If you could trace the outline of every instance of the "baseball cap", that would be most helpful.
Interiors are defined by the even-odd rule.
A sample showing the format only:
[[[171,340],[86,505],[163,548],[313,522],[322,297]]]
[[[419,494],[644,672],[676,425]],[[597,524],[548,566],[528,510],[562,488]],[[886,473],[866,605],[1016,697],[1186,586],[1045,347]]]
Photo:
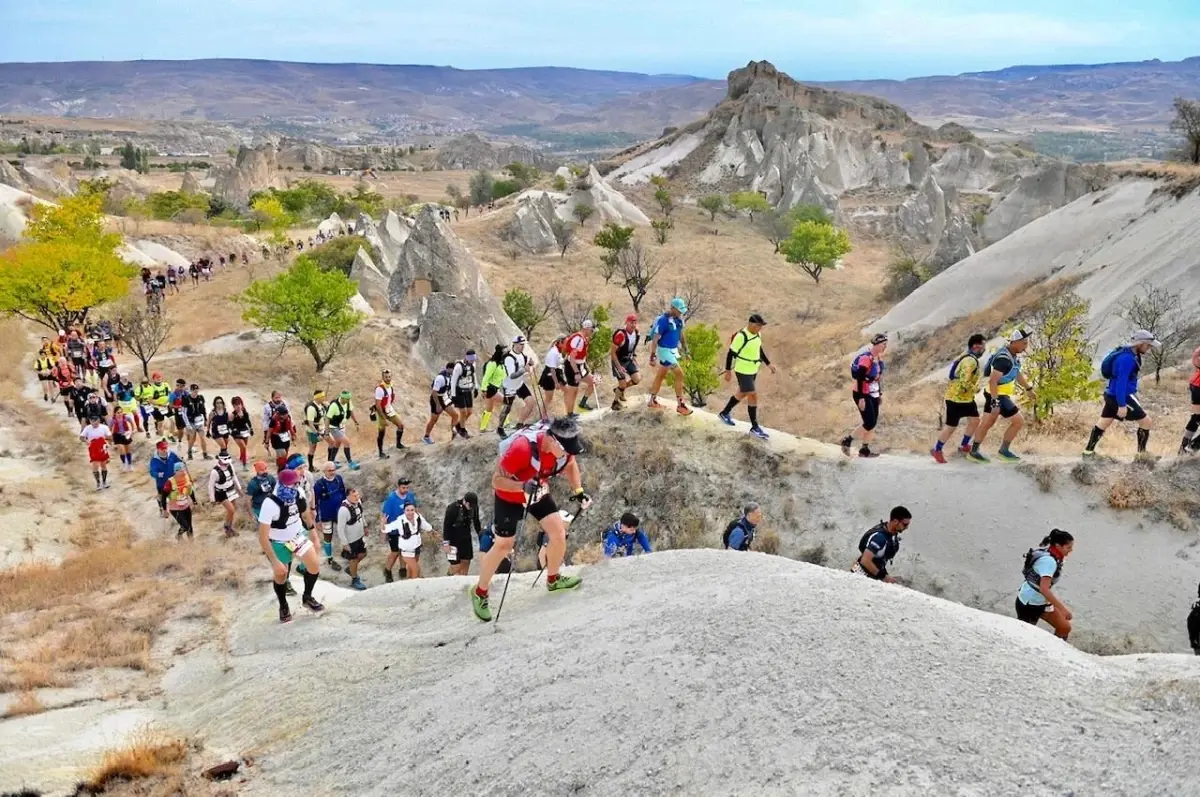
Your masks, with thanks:
[[[1018,328],[1009,335],[1009,342],[1017,342],[1031,338],[1032,333],[1024,328]]]
[[[594,323],[591,319],[587,319],[582,322],[582,329],[594,329]]]
[[[293,454],[288,459],[285,466],[289,469],[296,469],[307,464],[303,455],[299,454]]]
[[[526,342],[526,338],[522,335],[518,335],[513,338],[512,343],[514,345],[523,344]]]
[[[1157,339],[1153,333],[1148,330],[1142,329],[1134,332],[1131,336],[1131,342],[1135,344],[1145,343],[1149,343],[1153,348],[1161,348],[1161,342]]]
[[[765,325],[767,323],[761,315],[757,313],[755,313],[749,316],[748,322],[749,324]]]
[[[169,444],[167,440],[163,439],[156,442],[156,449],[160,450],[164,450],[169,449]]]
[[[278,480],[279,484],[286,486],[295,486],[299,481],[299,474],[294,470],[289,468],[283,470],[279,473]]]
[[[261,460],[255,462],[253,466],[256,473],[261,474],[267,472],[268,466],[266,462]]]
[[[625,317],[625,324],[637,323],[639,317],[635,314],[630,314]]]
[[[398,478],[397,485],[411,485],[411,480],[407,477],[402,476]]]
[[[686,314],[688,310],[687,305],[684,299],[680,297],[676,297],[670,303],[671,307],[677,310],[678,312]]]
[[[217,461],[222,462],[227,462],[231,461],[231,455],[226,451],[220,451],[217,456]]]
[[[879,333],[872,338],[871,345],[878,345],[882,343],[888,342],[889,339],[887,333]]]

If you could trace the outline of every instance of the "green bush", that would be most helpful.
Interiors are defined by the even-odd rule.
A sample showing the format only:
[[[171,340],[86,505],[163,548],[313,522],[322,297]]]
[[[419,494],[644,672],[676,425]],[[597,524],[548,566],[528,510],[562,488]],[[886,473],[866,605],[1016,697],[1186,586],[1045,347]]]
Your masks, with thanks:
[[[694,406],[703,407],[707,397],[721,387],[717,371],[717,361],[722,349],[722,342],[716,326],[697,323],[686,326],[684,332],[684,341],[686,354],[681,363],[684,374],[684,388]],[[673,372],[668,378],[673,388],[675,378]]]
[[[378,262],[379,254],[365,238],[357,235],[336,237],[307,251],[307,255],[322,269],[327,271],[336,269],[349,276],[350,270],[360,247],[365,248],[374,262]]]
[[[207,213],[210,207],[210,202],[207,196],[199,194],[191,194],[180,191],[153,192],[145,200],[146,207],[151,217],[160,220],[170,220],[176,217],[180,212],[191,209],[196,209]]]
[[[517,193],[522,190],[521,182],[515,180],[495,180],[492,185],[492,199],[499,199]]]

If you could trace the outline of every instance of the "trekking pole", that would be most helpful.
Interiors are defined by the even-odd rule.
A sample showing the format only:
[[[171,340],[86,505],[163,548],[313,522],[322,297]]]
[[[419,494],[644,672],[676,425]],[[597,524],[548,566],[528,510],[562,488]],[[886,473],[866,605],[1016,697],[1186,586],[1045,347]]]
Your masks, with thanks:
[[[532,390],[536,406],[539,412],[540,417],[544,421],[548,420],[548,414],[543,393],[538,382],[534,381],[532,384]]]
[[[515,537],[513,550],[510,556],[510,567],[507,574],[501,598],[493,621],[494,631],[498,631],[498,622],[501,614],[512,573],[517,563],[518,559],[519,546],[521,535],[525,532],[525,527],[529,514],[530,499],[532,496],[527,495],[522,520]]]

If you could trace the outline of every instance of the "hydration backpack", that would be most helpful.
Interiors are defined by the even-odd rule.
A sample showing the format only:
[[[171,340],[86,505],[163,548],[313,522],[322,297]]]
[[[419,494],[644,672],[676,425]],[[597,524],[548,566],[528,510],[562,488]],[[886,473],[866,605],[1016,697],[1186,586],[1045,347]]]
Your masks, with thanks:
[[[498,454],[502,457],[517,439],[522,438],[528,439],[536,455],[538,437],[548,429],[549,425],[546,421],[540,421],[530,426],[516,432],[501,440],[498,444]]]
[[[978,365],[978,358],[974,355],[968,352],[955,360],[952,364],[949,370],[949,380],[954,381],[957,377],[957,372],[959,367],[963,361],[968,358],[974,359]]]
[[[1124,350],[1124,347],[1117,347],[1108,352],[1102,361],[1100,369],[1102,377],[1106,379],[1112,379],[1114,375],[1113,367],[1116,356]]]
[[[1052,556],[1046,548],[1039,548],[1035,549],[1031,548],[1026,554],[1024,562],[1023,575],[1026,581],[1032,586],[1040,591],[1041,576],[1036,573],[1033,568],[1036,561],[1046,556]],[[1051,578],[1052,584],[1057,582],[1062,570],[1062,562],[1057,560],[1055,571]]]

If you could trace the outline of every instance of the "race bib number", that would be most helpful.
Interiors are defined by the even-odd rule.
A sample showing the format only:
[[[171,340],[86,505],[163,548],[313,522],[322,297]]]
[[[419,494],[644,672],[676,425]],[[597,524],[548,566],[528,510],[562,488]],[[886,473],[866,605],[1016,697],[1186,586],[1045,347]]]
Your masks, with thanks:
[[[447,556],[449,560],[453,562],[457,560],[457,547],[453,546],[449,546],[447,550]]]
[[[311,542],[305,534],[299,534],[284,543],[284,546],[293,553],[301,552],[300,551]]]
[[[388,405],[385,410],[385,415],[389,418],[395,417],[396,413],[395,409],[390,405]]]
[[[277,436],[281,442],[290,442],[290,433],[286,431],[281,431]]]
[[[216,431],[218,436],[229,436],[229,426],[221,424],[216,427]]]
[[[236,437],[243,439],[247,439],[251,437],[251,432],[247,430],[243,430],[238,433]]]

